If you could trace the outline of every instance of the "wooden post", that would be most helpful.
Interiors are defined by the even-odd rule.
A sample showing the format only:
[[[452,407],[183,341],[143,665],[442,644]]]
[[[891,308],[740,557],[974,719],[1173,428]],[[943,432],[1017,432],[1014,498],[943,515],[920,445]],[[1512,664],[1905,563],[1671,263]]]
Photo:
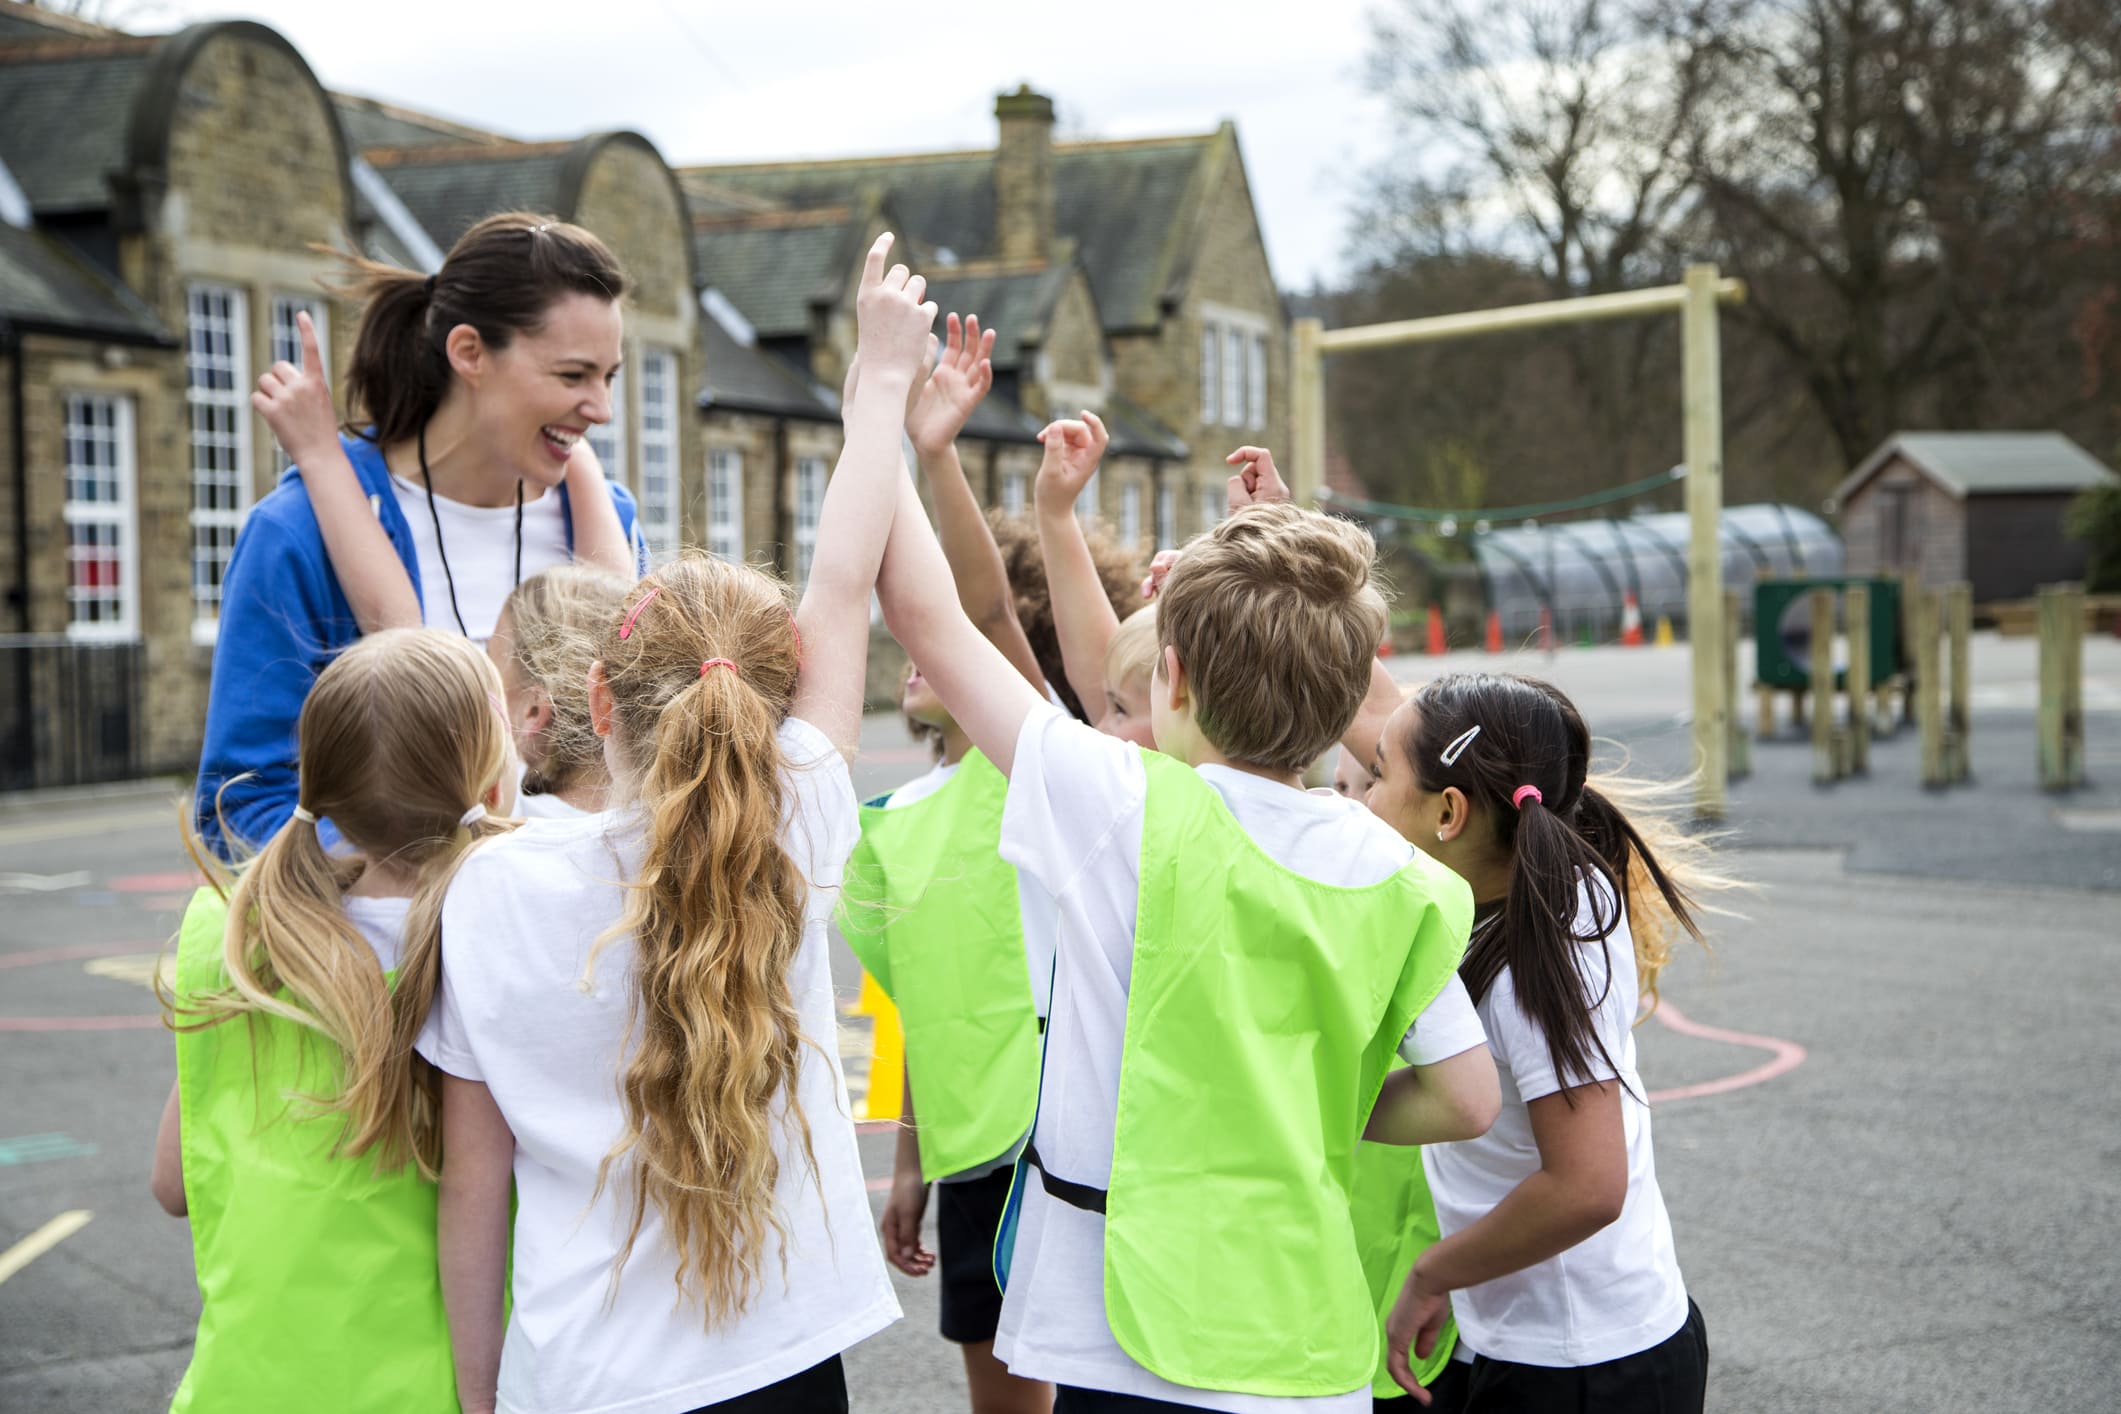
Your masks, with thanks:
[[[1739,593],[1735,590],[1725,592],[1724,623],[1725,695],[1728,706],[1729,733],[1728,746],[1728,779],[1741,780],[1750,774],[1750,743],[1742,719],[1735,708],[1739,697],[1739,628],[1742,622]]]
[[[1833,738],[1835,697],[1833,655],[1835,635],[1835,594],[1829,587],[1816,587],[1809,592],[1810,624],[1809,673],[1813,697],[1811,725],[1812,757],[1812,778],[1815,785],[1832,783],[1837,777]]]
[[[1293,322],[1292,377],[1293,451],[1291,495],[1297,505],[1313,505],[1323,484],[1325,451],[1325,405],[1322,358],[1323,321],[1316,318],[1299,318]]]
[[[1853,582],[1845,589],[1843,603],[1848,645],[1847,692],[1849,707],[1848,733],[1849,749],[1848,767],[1851,774],[1867,774],[1872,711],[1871,631],[1869,585]]]
[[[2083,704],[2083,649],[2086,617],[2085,590],[2081,582],[2063,587],[2067,604],[2064,613],[2067,646],[2064,658],[2065,711],[2063,724],[2064,732],[2065,765],[2070,786],[2081,787],[2086,781],[2086,728]]]
[[[2046,790],[2065,790],[2083,784],[2083,728],[2081,694],[2083,610],[2081,586],[2053,585],[2039,589],[2039,680],[2040,686],[2038,752],[2041,785]]]
[[[1688,606],[1693,695],[1693,757],[1697,771],[1695,813],[1708,821],[1725,817],[1730,704],[1724,694],[1724,594],[1721,543],[1723,444],[1717,268],[1712,264],[1695,264],[1685,272],[1682,314],[1685,501],[1689,517]]]
[[[1950,652],[1949,703],[1947,717],[1949,748],[1947,766],[1949,779],[1961,782],[1970,778],[1970,669],[1969,650],[1972,622],[1971,584],[1961,580],[1944,588],[1945,625]]]
[[[1946,786],[1944,731],[1939,636],[1940,603],[1937,595],[1923,590],[1915,595],[1912,617],[1915,627],[1916,714],[1920,741],[1920,779],[1925,788]]]

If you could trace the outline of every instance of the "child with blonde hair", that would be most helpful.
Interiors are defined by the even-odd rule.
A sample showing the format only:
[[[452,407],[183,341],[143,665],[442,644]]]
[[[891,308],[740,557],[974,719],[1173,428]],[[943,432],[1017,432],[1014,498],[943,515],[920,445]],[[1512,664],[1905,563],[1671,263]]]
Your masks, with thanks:
[[[410,1052],[436,986],[435,918],[451,867],[471,843],[507,829],[495,816],[514,784],[508,734],[492,703],[499,686],[488,660],[460,636],[403,628],[361,639],[324,669],[304,703],[297,729],[297,799],[291,819],[234,878],[198,891],[184,916],[169,1007],[179,1069],[157,1136],[151,1187],[167,1211],[190,1219],[202,1306],[192,1359],[172,1409],[456,1410],[455,1384],[436,1268],[434,1182],[440,1150],[434,1074]],[[355,854],[328,855],[318,835],[326,818]]]
[[[617,619],[632,586],[629,579],[587,564],[551,568],[529,578],[508,597],[486,647],[503,683],[503,703],[523,766],[516,811],[525,818],[565,818],[602,811],[611,782],[590,717],[587,682],[602,630]]]
[[[1495,1109],[1493,1068],[1455,970],[1472,911],[1466,888],[1350,802],[1301,790],[1299,774],[1358,719],[1386,611],[1370,576],[1374,548],[1359,527],[1287,506],[1251,505],[1186,547],[1158,592],[1159,655],[1147,702],[1159,755],[1072,722],[1000,665],[944,585],[937,548],[903,492],[880,587],[886,618],[977,746],[1009,777],[1000,853],[1046,886],[1060,904],[1056,974],[1038,1111],[1019,1184],[1021,1219],[1002,1245],[1008,1284],[996,1350],[1015,1373],[1058,1383],[1057,1411],[1170,1407],[1341,1414],[1367,1409],[1381,1342],[1347,1206],[1357,1140],[1426,1143],[1481,1133]],[[1416,1063],[1387,1080],[1386,1060],[1397,1049]]]
[[[669,562],[642,582],[601,635],[588,698],[613,781],[612,809],[574,820],[542,820],[468,857],[442,904],[443,989],[418,1047],[443,1073],[440,1265],[463,1410],[527,1412],[847,1409],[840,1352],[897,1318],[897,1306],[874,1242],[839,1060],[825,932],[857,829],[848,759],[859,740],[871,593],[901,484],[900,431],[936,316],[920,278],[885,266],[888,234],[869,251],[857,296],[859,343],[842,458],[824,496],[812,572],[793,614],[783,585],[755,568],[694,555]],[[503,1322],[504,1272],[514,1306]]]

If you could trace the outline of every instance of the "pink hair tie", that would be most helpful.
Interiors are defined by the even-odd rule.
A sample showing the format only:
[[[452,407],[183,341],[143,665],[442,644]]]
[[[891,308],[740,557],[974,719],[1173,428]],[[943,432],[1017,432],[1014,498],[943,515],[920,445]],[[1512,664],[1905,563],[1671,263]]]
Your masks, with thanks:
[[[704,677],[712,669],[718,667],[726,668],[741,676],[739,665],[730,659],[718,657],[703,661],[700,670],[700,676]]]
[[[1525,799],[1529,796],[1532,800],[1543,804],[1543,793],[1534,785],[1527,784],[1518,787],[1512,796],[1512,803],[1514,807],[1522,811]]]
[[[627,640],[633,630],[636,620],[649,603],[662,592],[662,586],[658,585],[652,588],[638,600],[625,616],[618,636],[621,642]]]

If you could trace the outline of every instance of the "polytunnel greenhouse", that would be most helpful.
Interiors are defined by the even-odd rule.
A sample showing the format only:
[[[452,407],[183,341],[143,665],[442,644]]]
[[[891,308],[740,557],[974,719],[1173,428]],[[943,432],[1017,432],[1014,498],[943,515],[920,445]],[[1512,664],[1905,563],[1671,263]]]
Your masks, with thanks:
[[[1645,626],[1663,617],[1682,629],[1686,620],[1688,517],[1683,511],[1618,518],[1530,523],[1479,533],[1470,539],[1490,606],[1499,616],[1504,637],[1518,641],[1538,631],[1541,607],[1550,607],[1555,634],[1565,640],[1587,635],[1596,642],[1619,636],[1627,592],[1635,592]],[[1780,503],[1726,507],[1721,524],[1723,578],[1749,612],[1754,581],[1768,577],[1838,575],[1844,570],[1843,546],[1834,530],[1816,514]]]

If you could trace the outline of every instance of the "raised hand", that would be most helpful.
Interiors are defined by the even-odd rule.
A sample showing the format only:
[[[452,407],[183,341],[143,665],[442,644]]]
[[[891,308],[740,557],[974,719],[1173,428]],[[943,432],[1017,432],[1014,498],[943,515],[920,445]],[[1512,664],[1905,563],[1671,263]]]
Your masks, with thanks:
[[[926,278],[912,274],[904,264],[893,265],[886,271],[884,262],[895,238],[888,231],[879,237],[867,256],[856,299],[859,377],[850,379],[850,388],[877,378],[904,379],[909,386],[917,380],[932,349],[932,329],[939,309],[933,302],[924,302]]]
[[[1241,446],[1226,457],[1226,463],[1239,469],[1228,480],[1227,510],[1234,512],[1248,505],[1291,500],[1291,491],[1280,475],[1268,449],[1252,446]]]
[[[1033,489],[1039,512],[1053,515],[1070,511],[1097,470],[1110,440],[1108,431],[1095,413],[1085,410],[1080,420],[1057,420],[1037,434],[1045,450]]]
[[[982,331],[976,314],[962,320],[953,312],[946,319],[946,335],[934,371],[917,392],[907,418],[907,432],[919,456],[932,457],[949,448],[993,384],[991,354],[996,335],[993,330]]]
[[[263,416],[278,442],[298,466],[324,452],[338,450],[338,420],[313,323],[305,310],[296,316],[304,363],[300,369],[282,359],[261,376],[251,399],[254,409]]]
[[[1159,592],[1165,579],[1180,557],[1181,551],[1174,549],[1166,549],[1158,552],[1153,558],[1142,584],[1142,596],[1144,600],[1153,600]]]

